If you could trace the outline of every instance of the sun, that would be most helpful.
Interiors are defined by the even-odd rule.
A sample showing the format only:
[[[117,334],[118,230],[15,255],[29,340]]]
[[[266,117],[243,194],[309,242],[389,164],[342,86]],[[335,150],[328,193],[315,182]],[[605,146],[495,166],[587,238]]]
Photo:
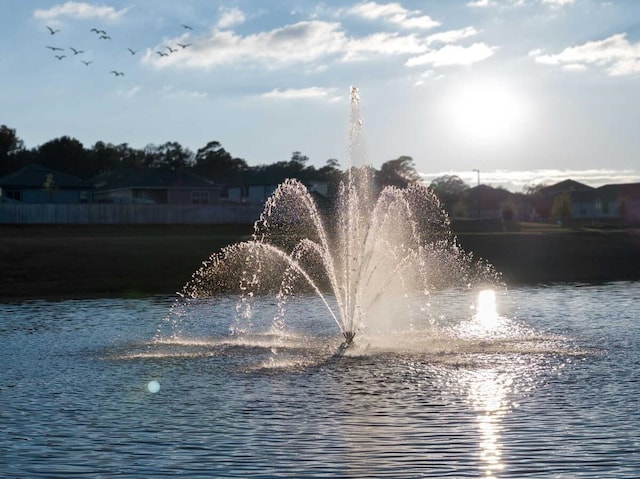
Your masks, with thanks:
[[[495,80],[481,80],[457,85],[451,89],[445,104],[445,109],[448,121],[457,137],[472,140],[479,143],[501,143],[514,138],[522,127],[525,117],[525,103],[520,94],[506,82]]]

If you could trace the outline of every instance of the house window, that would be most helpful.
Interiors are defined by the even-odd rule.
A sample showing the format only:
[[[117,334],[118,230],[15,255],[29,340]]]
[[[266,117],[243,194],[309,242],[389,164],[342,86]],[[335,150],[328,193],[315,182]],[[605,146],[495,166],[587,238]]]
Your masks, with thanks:
[[[601,212],[603,208],[603,203],[601,199],[596,199],[595,202],[595,207],[596,211]]]
[[[209,202],[209,195],[207,191],[192,191],[192,204],[208,204]]]
[[[21,201],[21,191],[17,190],[7,190],[6,197],[13,200],[20,201]]]

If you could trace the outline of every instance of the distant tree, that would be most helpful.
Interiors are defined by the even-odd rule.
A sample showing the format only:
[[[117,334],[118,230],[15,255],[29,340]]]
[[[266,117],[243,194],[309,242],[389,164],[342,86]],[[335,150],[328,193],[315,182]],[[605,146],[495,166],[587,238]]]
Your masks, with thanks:
[[[415,167],[412,157],[408,156],[400,156],[399,158],[383,163],[377,176],[378,178],[378,182],[381,186],[385,186],[389,185],[404,188],[410,184],[418,182],[421,178]]]
[[[538,184],[529,184],[524,186],[523,189],[523,193],[528,196],[534,196],[541,190],[547,186],[547,184],[545,183],[540,183]]]
[[[121,166],[121,152],[118,148],[110,143],[106,144],[101,141],[97,141],[91,149],[88,150],[88,158],[91,165],[92,175],[102,172],[109,171]]]
[[[184,148],[180,143],[170,141],[156,147],[154,154],[154,167],[172,170],[176,170],[185,169],[193,165],[193,153],[188,148]]]
[[[550,214],[552,218],[561,220],[565,220],[571,217],[572,213],[571,208],[571,197],[569,193],[564,193],[556,196],[553,201]]]
[[[449,213],[455,216],[461,216],[463,211],[466,211],[466,207],[461,207],[465,202],[466,197],[469,187],[461,178],[456,175],[444,175],[434,179],[430,184],[431,189],[443,204]]]
[[[56,189],[56,185],[55,180],[53,173],[48,173],[46,176],[43,186],[44,191],[47,193],[50,203],[52,200],[53,195]]]
[[[22,161],[25,158],[23,154],[25,151],[24,145],[21,139],[17,137],[15,130],[10,128],[5,125],[0,125],[0,176],[13,172],[23,166]]]
[[[240,158],[235,158],[221,146],[219,142],[215,141],[211,141],[197,151],[195,157],[194,172],[201,176],[217,183],[238,183],[243,174],[248,170],[248,166],[245,160]]]
[[[82,178],[86,178],[93,174],[93,167],[88,159],[88,155],[82,143],[76,139],[65,136],[49,141],[43,144],[37,149],[36,156],[36,161],[50,168],[68,173]]]

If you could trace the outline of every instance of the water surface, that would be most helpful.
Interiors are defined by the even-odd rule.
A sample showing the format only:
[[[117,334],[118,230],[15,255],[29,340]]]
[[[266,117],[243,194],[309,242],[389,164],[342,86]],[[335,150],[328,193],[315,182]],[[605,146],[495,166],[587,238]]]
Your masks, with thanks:
[[[278,313],[274,300],[255,300],[252,323],[236,322],[236,299],[222,297],[175,308],[173,298],[115,299],[52,302],[36,301],[0,305],[0,477],[461,477],[635,478],[640,470],[640,412],[638,408],[640,356],[640,283],[614,283],[601,285],[560,285],[517,288],[498,292],[484,304],[477,292],[450,292],[433,298],[430,308],[407,320],[402,333],[376,326],[343,356],[334,355],[341,340],[338,328],[319,301],[309,296],[289,303],[285,322],[276,328],[265,328]]]

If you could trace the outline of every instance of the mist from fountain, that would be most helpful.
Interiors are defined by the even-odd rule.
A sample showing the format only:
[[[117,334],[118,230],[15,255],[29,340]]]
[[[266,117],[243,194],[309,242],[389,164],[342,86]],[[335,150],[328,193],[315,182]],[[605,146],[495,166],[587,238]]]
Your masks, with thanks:
[[[390,186],[379,188],[375,180],[375,171],[367,162],[358,90],[352,86],[350,94],[349,166],[339,185],[335,204],[327,211],[320,209],[305,186],[297,180],[289,179],[283,182],[266,202],[262,213],[256,222],[251,240],[231,245],[210,257],[183,288],[180,295],[191,300],[223,294],[239,294],[233,333],[240,333],[251,327],[255,297],[270,295],[278,302],[278,311],[272,320],[272,330],[279,332],[286,330],[285,313],[288,299],[310,293],[319,297],[344,338],[343,348],[349,346],[356,336],[368,330],[393,330],[411,328],[416,315],[423,314],[428,307],[431,293],[446,287],[465,287],[478,282],[496,283],[496,273],[489,265],[475,260],[461,249],[451,231],[449,218],[435,195],[425,185],[413,184],[403,189]]]

